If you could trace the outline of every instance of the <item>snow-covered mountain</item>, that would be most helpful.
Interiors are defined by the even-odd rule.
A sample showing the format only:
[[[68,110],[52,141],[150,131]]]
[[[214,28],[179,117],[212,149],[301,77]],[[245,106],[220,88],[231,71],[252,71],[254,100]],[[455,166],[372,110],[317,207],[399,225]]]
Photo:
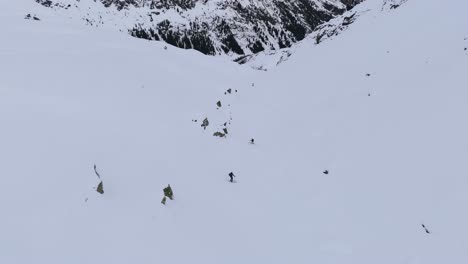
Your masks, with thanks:
[[[250,55],[263,51],[271,51],[289,47],[293,44],[303,39],[318,26],[353,7],[362,0],[241,0],[126,0],[35,0],[41,4],[55,9],[64,15],[72,16],[81,20],[90,25],[112,27],[127,32],[136,37],[152,40],[161,40],[178,47],[186,49],[195,49],[208,55],[226,54],[234,56]]]
[[[64,5],[61,13],[30,0],[0,1],[0,24],[4,25],[0,37],[0,263],[11,264],[165,264],[286,264],[468,264],[468,165],[468,126],[465,120],[468,112],[468,0],[367,0],[349,12],[324,24],[291,49],[287,60],[266,72],[253,70],[218,56],[206,56],[197,51],[180,49],[161,42],[142,40],[104,28],[93,28],[67,16],[86,14],[86,10]],[[162,204],[164,190],[170,184],[175,199]],[[98,3],[90,12],[112,10]],[[272,56],[255,57],[259,63]],[[233,183],[228,180],[231,172],[236,176]]]

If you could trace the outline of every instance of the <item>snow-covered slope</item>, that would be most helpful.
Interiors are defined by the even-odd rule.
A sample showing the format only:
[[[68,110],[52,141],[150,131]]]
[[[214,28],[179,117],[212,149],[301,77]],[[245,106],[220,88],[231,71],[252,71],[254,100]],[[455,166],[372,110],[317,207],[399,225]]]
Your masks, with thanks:
[[[467,189],[468,126],[465,121],[467,110],[468,31],[465,1],[410,0],[397,8],[384,8],[382,1],[368,0],[355,11],[363,15],[347,30],[316,45],[315,39],[305,40],[288,60],[269,72],[253,71],[219,58],[137,39],[112,31],[84,27],[28,0],[1,2],[0,21],[5,26],[0,44],[0,180],[0,263],[28,264],[33,263],[123,263],[266,263],[463,264],[468,262]],[[176,198],[162,206],[163,188],[170,184]],[[99,182],[93,168],[95,163],[103,183],[105,193],[101,196],[95,189]],[[226,138],[213,137],[214,132],[223,132],[225,121],[229,133]],[[237,183],[229,183],[227,174],[233,171]],[[204,130],[200,124],[207,117],[210,125]],[[28,13],[41,20],[23,19]]]
[[[246,55],[289,47],[294,43],[301,40],[314,29],[321,24],[351,8],[362,0],[292,0],[288,1],[272,0],[173,0],[57,0],[34,0],[44,6],[55,10],[60,14],[83,22],[88,25],[99,27],[105,27],[127,32],[133,36],[150,40],[161,40],[178,47],[188,49],[195,49],[205,54],[214,55],[225,54],[235,56]]]

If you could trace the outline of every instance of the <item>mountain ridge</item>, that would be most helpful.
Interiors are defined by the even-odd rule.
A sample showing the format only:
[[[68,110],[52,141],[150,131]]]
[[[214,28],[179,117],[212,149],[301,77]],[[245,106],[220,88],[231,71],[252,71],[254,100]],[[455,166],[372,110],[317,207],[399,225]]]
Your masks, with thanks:
[[[36,0],[39,4],[56,9],[69,16],[72,10],[77,10],[74,15],[89,25],[98,26],[110,25],[135,37],[149,40],[162,41],[180,48],[197,50],[207,55],[217,55],[242,56],[254,54],[264,51],[272,51],[290,47],[295,43],[302,40],[317,27],[335,17],[342,14],[363,0],[295,0],[286,2],[277,0],[270,1],[264,0],[230,0],[226,1],[186,0],[100,0],[95,3],[89,0],[78,1],[74,0]]]

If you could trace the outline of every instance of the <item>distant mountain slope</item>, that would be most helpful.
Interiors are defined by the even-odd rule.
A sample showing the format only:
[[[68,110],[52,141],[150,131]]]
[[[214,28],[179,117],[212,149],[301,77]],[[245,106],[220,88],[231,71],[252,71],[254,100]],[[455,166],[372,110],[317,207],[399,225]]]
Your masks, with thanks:
[[[327,21],[353,7],[363,0],[292,0],[288,1],[276,0],[165,0],[100,0],[105,7],[98,6],[102,3],[89,0],[35,0],[43,5],[62,11],[67,15],[71,13],[91,25],[114,27],[120,30],[129,32],[132,36],[152,40],[161,40],[178,47],[188,49],[195,49],[205,54],[212,55],[227,54],[236,56],[253,54],[263,51],[276,50],[289,47],[294,43],[303,39],[318,26]]]

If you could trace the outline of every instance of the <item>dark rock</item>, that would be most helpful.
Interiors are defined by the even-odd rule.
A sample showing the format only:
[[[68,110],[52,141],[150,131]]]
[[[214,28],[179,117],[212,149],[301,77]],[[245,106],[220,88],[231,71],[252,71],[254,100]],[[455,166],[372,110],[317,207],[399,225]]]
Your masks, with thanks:
[[[59,8],[66,9],[70,8],[71,6],[70,4],[66,5],[59,2],[55,3],[53,1],[49,0],[34,0],[38,3],[46,7],[55,7]]]
[[[103,186],[103,182],[101,181],[98,185],[96,190],[98,193],[103,194],[104,193]]]
[[[346,5],[347,10],[350,10],[351,9],[358,4],[364,1],[365,0],[341,0],[342,3]]]
[[[30,15],[32,14],[27,14],[25,17],[25,19],[30,20],[40,21],[40,19],[38,17],[34,16]]]
[[[201,126],[202,127],[203,127],[205,131],[208,126],[209,126],[209,122],[207,118],[205,118],[202,123]]]
[[[227,135],[221,132],[216,132],[212,135],[218,137],[223,138]]]
[[[167,187],[163,189],[164,196],[169,198],[170,200],[174,200],[174,196],[173,191],[170,185],[167,186]]]
[[[342,24],[344,26],[348,26],[354,22],[355,20],[356,13],[353,13],[351,16],[347,17],[344,18]]]
[[[53,1],[47,0],[36,0],[36,2],[46,7],[51,7],[53,3],[51,2]]]

